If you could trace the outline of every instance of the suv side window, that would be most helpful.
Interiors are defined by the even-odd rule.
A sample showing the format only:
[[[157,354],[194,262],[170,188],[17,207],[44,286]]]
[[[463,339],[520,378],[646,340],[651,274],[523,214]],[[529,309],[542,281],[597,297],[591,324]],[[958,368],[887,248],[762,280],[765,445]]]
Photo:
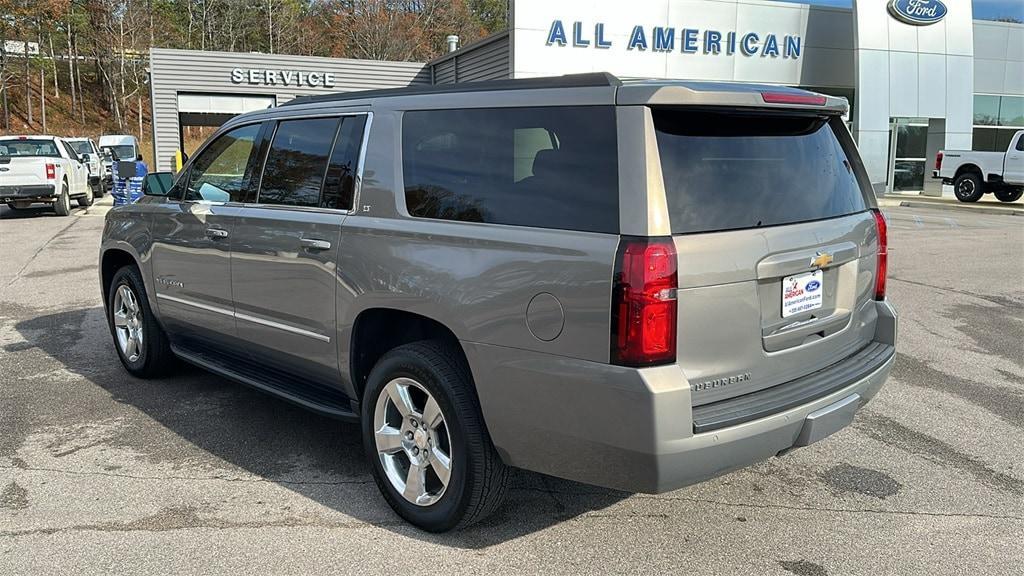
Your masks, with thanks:
[[[404,114],[402,125],[403,175],[408,213],[416,217],[609,233],[618,233],[618,169],[615,109],[607,106],[577,106],[573,107],[548,107],[411,111]]]
[[[366,119],[365,115],[343,117],[341,123],[331,156],[325,179],[323,191],[320,202],[321,207],[348,211],[352,209],[357,169]]]
[[[261,129],[260,123],[240,127],[221,135],[204,150],[192,163],[188,177],[188,183],[185,189],[184,201],[237,202],[244,202],[246,189],[246,175],[255,146],[256,139]]]
[[[320,205],[320,194],[340,119],[335,117],[280,121],[272,140],[266,161],[257,202],[263,204],[315,207]]]

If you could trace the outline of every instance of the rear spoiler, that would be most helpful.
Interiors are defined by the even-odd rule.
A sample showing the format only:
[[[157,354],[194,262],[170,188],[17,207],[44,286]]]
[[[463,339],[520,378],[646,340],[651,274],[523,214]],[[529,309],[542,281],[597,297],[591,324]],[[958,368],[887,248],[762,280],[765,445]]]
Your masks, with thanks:
[[[794,109],[807,110],[844,116],[849,110],[849,103],[843,98],[780,86],[739,84],[733,85],[723,83],[697,86],[684,84],[650,83],[625,84],[617,89],[616,103],[620,105],[686,105]]]

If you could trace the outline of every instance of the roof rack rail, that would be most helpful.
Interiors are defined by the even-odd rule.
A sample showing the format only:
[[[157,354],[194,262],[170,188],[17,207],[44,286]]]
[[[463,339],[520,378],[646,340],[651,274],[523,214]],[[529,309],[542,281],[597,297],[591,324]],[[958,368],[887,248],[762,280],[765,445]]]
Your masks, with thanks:
[[[573,74],[560,76],[473,82],[450,84],[415,86],[410,87],[347,92],[297,97],[281,105],[285,106],[375,98],[415,95],[458,93],[560,88],[611,87],[621,86],[621,81],[615,76],[609,73],[593,73]]]

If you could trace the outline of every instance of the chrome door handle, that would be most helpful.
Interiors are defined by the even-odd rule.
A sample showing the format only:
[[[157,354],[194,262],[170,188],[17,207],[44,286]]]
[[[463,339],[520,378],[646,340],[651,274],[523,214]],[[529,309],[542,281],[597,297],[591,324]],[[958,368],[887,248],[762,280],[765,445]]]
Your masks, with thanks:
[[[331,243],[328,241],[317,239],[304,238],[299,241],[303,247],[312,250],[327,250],[331,248]]]
[[[227,230],[216,228],[206,228],[206,234],[209,238],[214,239],[220,239],[229,237],[229,232]]]

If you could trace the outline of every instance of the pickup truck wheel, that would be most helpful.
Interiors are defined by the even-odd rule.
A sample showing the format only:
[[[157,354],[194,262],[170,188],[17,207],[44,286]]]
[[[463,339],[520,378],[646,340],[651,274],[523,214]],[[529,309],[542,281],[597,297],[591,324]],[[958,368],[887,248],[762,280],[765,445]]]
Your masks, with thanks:
[[[91,186],[86,186],[86,193],[84,196],[77,198],[78,205],[81,207],[87,207],[91,206],[94,202],[94,194],[93,190]]]
[[[953,184],[955,195],[960,202],[976,202],[984,195],[984,184],[978,174],[971,172],[965,172],[956,177]]]
[[[173,356],[166,336],[157,322],[150,307],[143,282],[137,268],[133,266],[124,266],[115,273],[108,290],[107,315],[108,322],[114,341],[115,347],[122,363],[129,373],[139,378],[153,378],[168,375],[173,361]]]
[[[442,532],[471,525],[493,512],[503,501],[508,471],[493,447],[478,406],[468,369],[448,344],[438,341],[424,341],[400,346],[385,354],[372,369],[362,403],[363,446],[371,461],[375,481],[390,506],[407,521],[427,531]]]
[[[1002,202],[1014,202],[1020,199],[1024,194],[1024,187],[1020,187],[1016,188],[1012,188],[996,191],[994,194],[997,199]]]
[[[65,182],[62,186],[61,193],[55,201],[54,206],[55,211],[58,216],[66,216],[70,215],[71,208],[70,203],[70,198],[67,185]]]

